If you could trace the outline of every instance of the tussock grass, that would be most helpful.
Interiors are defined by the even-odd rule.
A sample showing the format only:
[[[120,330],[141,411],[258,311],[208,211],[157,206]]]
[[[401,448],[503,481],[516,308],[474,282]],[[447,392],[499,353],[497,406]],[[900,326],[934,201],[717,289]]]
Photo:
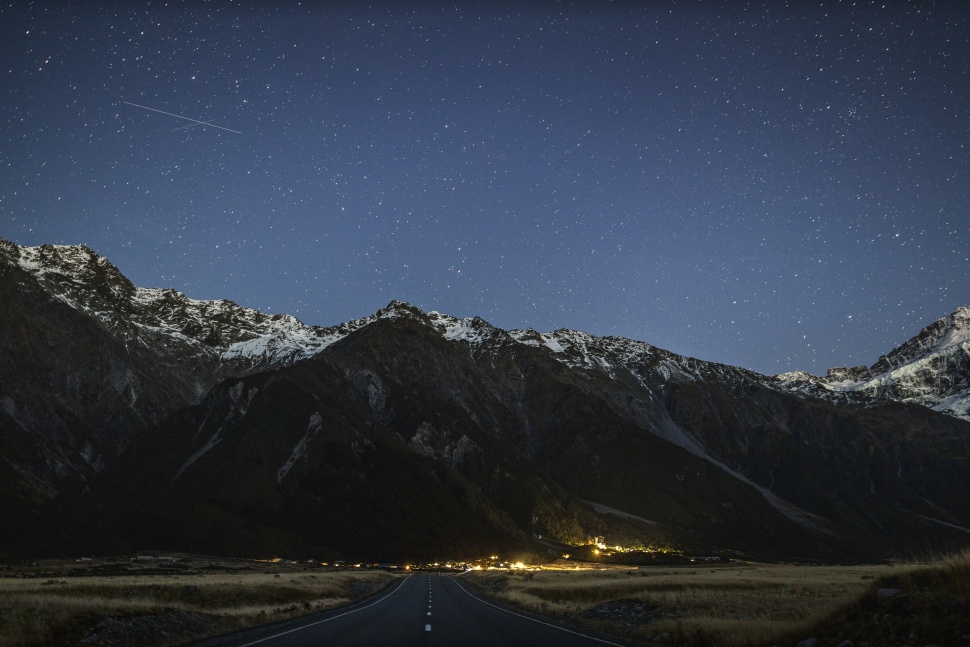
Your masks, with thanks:
[[[894,584],[900,588],[908,590],[914,590],[924,588],[931,588],[948,595],[967,595],[970,591],[970,549],[966,549],[961,552],[946,558],[939,563],[923,567],[917,564],[916,568],[908,569],[902,572],[894,574],[881,584]]]
[[[837,644],[849,638],[857,644],[867,643],[872,645],[909,644],[970,645],[970,548],[935,563],[924,561],[897,569],[876,579],[862,596],[838,608],[813,626],[812,635],[818,636],[821,644]]]
[[[75,644],[104,618],[130,618],[176,612],[200,615],[213,634],[322,610],[349,602],[381,587],[394,576],[383,572],[354,570],[280,573],[247,572],[189,575],[87,576],[45,579],[39,578],[16,579],[11,577],[0,578],[0,647],[38,647],[50,645]],[[172,635],[167,639],[160,639],[155,645],[173,644],[201,636]]]
[[[941,565],[926,567],[915,565],[820,566],[744,564],[732,565],[588,571],[542,571],[530,581],[510,575],[483,574],[478,576],[479,586],[502,600],[535,612],[548,614],[607,633],[647,643],[660,635],[665,644],[735,647],[793,643],[812,635],[817,625],[857,606],[860,599],[872,592],[889,578],[936,578],[935,582],[953,582],[953,576]],[[610,613],[610,605],[623,607],[627,611]],[[921,574],[921,568],[935,575]]]

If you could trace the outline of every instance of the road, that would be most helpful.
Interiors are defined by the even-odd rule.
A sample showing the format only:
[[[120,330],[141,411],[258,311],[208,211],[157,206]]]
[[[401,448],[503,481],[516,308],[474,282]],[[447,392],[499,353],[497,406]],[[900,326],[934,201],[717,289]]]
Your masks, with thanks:
[[[297,621],[259,628],[197,643],[198,647],[336,647],[340,646],[423,647],[429,646],[510,647],[521,646],[592,647],[625,644],[588,635],[498,606],[474,594],[460,578],[438,575],[410,575],[379,596],[354,605]]]

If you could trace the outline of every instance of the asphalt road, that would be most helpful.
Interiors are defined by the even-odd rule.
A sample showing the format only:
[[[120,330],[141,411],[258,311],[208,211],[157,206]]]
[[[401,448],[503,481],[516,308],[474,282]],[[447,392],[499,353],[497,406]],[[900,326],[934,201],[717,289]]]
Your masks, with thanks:
[[[590,647],[625,644],[584,634],[498,606],[477,596],[459,578],[435,575],[411,575],[379,596],[354,605],[286,624],[258,628],[198,644],[225,647],[336,647],[345,645],[357,647],[494,646],[510,647],[521,646]]]

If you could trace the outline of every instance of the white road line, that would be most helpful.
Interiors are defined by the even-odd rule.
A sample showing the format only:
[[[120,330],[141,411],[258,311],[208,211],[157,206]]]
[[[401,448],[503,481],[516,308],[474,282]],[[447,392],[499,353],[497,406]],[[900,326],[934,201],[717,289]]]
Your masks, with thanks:
[[[432,629],[432,628],[431,624],[426,624],[425,626],[425,630],[426,632],[430,632]]]
[[[247,647],[275,639],[279,637],[306,629],[310,627],[331,621],[363,610],[374,606],[387,599],[397,591],[410,576],[406,576],[400,584],[387,594],[375,601],[365,606],[331,617],[272,635],[264,638],[240,645],[239,647]]]
[[[449,576],[459,588],[472,598],[481,603],[512,615],[571,634],[579,636],[594,641],[608,645],[612,645],[616,647],[624,647],[623,645],[568,629],[557,625],[541,621],[509,610],[490,603],[474,595],[467,590],[459,583],[453,577]]]

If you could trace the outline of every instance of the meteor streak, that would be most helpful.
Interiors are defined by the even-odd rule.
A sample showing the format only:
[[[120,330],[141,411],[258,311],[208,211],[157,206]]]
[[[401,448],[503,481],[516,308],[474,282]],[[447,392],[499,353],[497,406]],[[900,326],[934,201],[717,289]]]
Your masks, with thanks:
[[[704,273],[713,278],[718,280],[727,285],[731,286],[735,285],[729,281],[706,270],[698,266],[695,266],[695,269],[700,272]]]
[[[242,134],[241,131],[234,130],[213,124],[209,122],[202,121],[149,107],[125,101],[121,102],[131,106],[132,106],[160,113],[193,122],[192,126],[197,125],[209,126],[220,129],[239,134]]]

